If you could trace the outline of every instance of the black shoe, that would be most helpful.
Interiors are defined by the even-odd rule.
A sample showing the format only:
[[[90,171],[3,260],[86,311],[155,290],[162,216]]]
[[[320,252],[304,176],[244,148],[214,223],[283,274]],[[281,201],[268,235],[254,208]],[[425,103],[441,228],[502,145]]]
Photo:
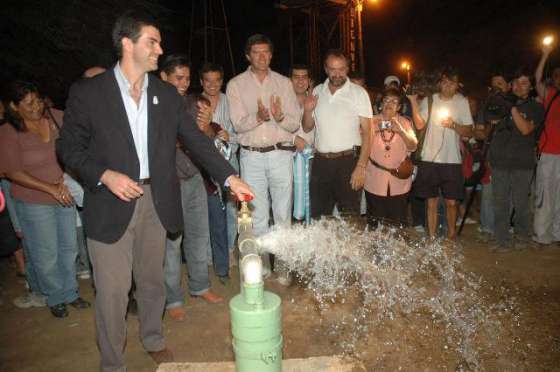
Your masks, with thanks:
[[[66,304],[62,303],[54,306],[50,307],[50,310],[53,316],[59,318],[63,318],[68,316],[68,312],[67,309]]]
[[[82,309],[89,308],[91,307],[91,303],[87,301],[80,297],[78,297],[73,301],[68,304],[70,305],[77,309]]]

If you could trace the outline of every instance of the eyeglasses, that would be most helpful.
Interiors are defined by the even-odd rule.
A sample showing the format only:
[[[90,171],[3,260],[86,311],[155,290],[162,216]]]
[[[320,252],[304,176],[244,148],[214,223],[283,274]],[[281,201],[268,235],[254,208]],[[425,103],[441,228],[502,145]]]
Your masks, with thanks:
[[[383,104],[393,104],[398,105],[399,103],[399,99],[397,98],[385,98],[382,100]]]

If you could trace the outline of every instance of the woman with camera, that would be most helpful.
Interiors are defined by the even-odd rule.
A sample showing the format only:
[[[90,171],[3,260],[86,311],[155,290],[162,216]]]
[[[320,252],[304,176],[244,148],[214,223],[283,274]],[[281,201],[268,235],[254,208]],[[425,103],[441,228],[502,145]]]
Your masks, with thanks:
[[[373,227],[377,226],[379,222],[400,226],[406,226],[407,197],[411,187],[413,166],[409,154],[416,150],[417,140],[411,122],[406,118],[398,114],[402,101],[402,94],[398,89],[388,88],[383,92],[381,113],[372,118],[371,147],[364,188],[367,202],[367,212],[368,224]]]

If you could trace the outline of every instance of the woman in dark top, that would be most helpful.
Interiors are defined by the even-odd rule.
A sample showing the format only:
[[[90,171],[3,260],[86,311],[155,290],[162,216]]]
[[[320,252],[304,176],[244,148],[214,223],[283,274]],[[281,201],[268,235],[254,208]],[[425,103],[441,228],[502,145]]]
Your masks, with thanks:
[[[38,290],[47,296],[47,304],[55,317],[64,317],[68,315],[66,305],[69,304],[77,308],[85,308],[91,305],[79,297],[76,276],[77,241],[76,230],[76,213],[70,193],[63,181],[63,172],[56,159],[54,143],[58,133],[56,126],[44,116],[44,105],[35,86],[29,82],[16,81],[11,85],[7,101],[6,120],[9,123],[0,127],[0,173],[4,173],[12,183],[12,195],[16,202],[17,214],[21,224],[25,245],[32,270],[28,275],[33,290]]]

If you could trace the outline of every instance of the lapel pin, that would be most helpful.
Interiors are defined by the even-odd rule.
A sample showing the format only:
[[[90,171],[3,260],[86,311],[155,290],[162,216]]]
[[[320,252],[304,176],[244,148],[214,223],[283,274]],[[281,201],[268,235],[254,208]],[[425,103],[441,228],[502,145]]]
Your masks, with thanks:
[[[154,96],[153,99],[153,103],[154,105],[158,105],[159,101],[157,96]]]

